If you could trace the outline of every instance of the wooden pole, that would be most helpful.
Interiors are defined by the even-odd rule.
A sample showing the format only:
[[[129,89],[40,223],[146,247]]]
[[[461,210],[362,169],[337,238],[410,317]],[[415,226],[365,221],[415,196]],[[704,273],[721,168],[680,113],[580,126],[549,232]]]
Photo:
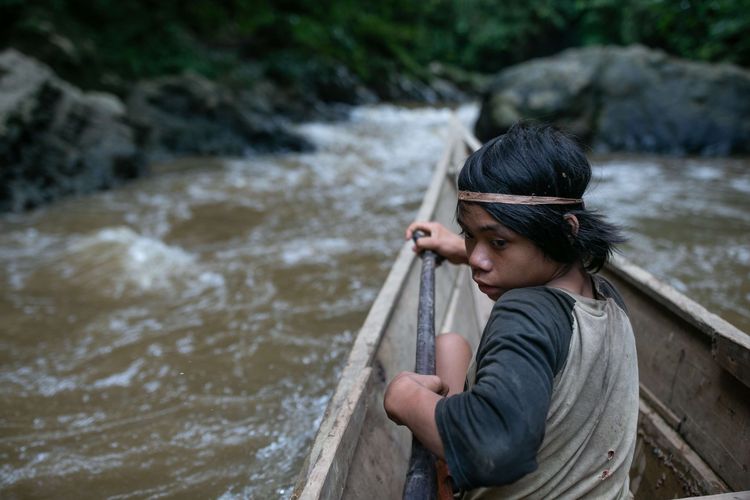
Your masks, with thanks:
[[[426,250],[421,253],[422,262],[419,298],[416,348],[415,372],[419,374],[435,375],[435,326],[434,322],[435,272],[438,256],[434,251]],[[411,455],[402,498],[410,500],[434,500],[437,496],[436,457],[424,447],[417,439],[413,436]],[[418,231],[414,235],[414,242],[425,234]]]

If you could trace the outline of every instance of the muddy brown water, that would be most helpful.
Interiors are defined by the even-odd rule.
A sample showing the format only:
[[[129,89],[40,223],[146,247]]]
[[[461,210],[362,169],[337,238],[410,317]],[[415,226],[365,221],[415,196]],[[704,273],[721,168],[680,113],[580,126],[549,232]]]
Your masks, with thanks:
[[[274,498],[287,496],[358,329],[402,242],[403,228],[415,214],[439,153],[451,110],[378,106],[357,109],[348,123],[301,125],[300,131],[320,146],[316,153],[271,156],[242,160],[192,160],[159,167],[153,176],[117,190],[62,202],[29,214],[0,216],[0,496],[4,498]],[[744,159],[680,159],[614,156],[594,158],[596,179],[586,201],[629,229],[630,240],[623,254],[747,332],[750,326],[750,161]],[[470,105],[457,110],[463,122],[471,123],[477,108]]]

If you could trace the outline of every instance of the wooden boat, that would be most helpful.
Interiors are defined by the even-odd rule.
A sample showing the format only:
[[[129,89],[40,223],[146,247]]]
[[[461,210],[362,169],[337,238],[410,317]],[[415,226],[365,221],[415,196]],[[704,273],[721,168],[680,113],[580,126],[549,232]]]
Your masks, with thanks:
[[[618,287],[628,306],[636,337],[641,386],[639,437],[631,475],[631,490],[636,498],[653,499],[712,495],[711,498],[750,498],[750,475],[750,337],[638,267],[618,258],[602,272]],[[414,363],[420,264],[407,243],[401,250],[356,339],[293,492],[292,499],[343,499],[401,498],[411,444],[411,432],[387,420],[382,402],[386,384],[400,371],[413,369]],[[467,266],[441,265],[436,272],[435,315],[436,331],[459,331],[476,347],[492,304],[473,284]],[[456,195],[455,176],[468,153],[480,144],[459,124],[453,124],[448,147],[438,164],[417,218],[421,220],[437,220],[455,228],[454,216]]]

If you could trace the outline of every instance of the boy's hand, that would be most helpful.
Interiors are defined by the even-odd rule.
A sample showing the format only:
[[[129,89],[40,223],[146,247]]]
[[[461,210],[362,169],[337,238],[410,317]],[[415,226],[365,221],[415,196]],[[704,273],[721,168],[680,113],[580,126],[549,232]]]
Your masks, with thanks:
[[[465,245],[463,238],[451,231],[440,223],[434,222],[414,222],[407,227],[405,235],[407,239],[411,239],[415,231],[420,230],[428,235],[418,239],[413,249],[416,253],[425,250],[432,250],[442,257],[454,264],[468,264]]]
[[[443,396],[448,393],[448,388],[437,375],[422,375],[405,371],[400,373],[391,381],[386,390],[384,397],[384,406],[387,414],[390,419],[399,425],[405,425],[409,419],[409,413],[414,409],[413,405],[416,401],[419,392],[425,389],[433,393]]]
[[[440,378],[434,375],[421,375],[411,372],[400,372],[391,382],[387,388],[384,397],[384,407],[389,418],[398,424],[407,426],[422,444],[424,446],[439,458],[444,458],[444,450],[435,419],[435,409],[438,402],[448,390],[447,385],[442,382]]]

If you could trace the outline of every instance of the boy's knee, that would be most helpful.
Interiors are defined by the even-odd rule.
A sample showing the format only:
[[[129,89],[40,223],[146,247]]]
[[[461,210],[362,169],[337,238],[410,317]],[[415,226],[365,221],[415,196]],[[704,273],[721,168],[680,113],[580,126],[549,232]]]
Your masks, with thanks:
[[[465,353],[471,354],[471,347],[468,341],[462,336],[456,333],[451,332],[440,334],[436,337],[436,350],[441,350],[446,352]]]
[[[455,333],[445,333],[436,337],[436,370],[437,374],[449,389],[449,394],[455,394],[461,392],[464,387],[467,370],[470,365],[472,353],[469,342],[463,337]]]

